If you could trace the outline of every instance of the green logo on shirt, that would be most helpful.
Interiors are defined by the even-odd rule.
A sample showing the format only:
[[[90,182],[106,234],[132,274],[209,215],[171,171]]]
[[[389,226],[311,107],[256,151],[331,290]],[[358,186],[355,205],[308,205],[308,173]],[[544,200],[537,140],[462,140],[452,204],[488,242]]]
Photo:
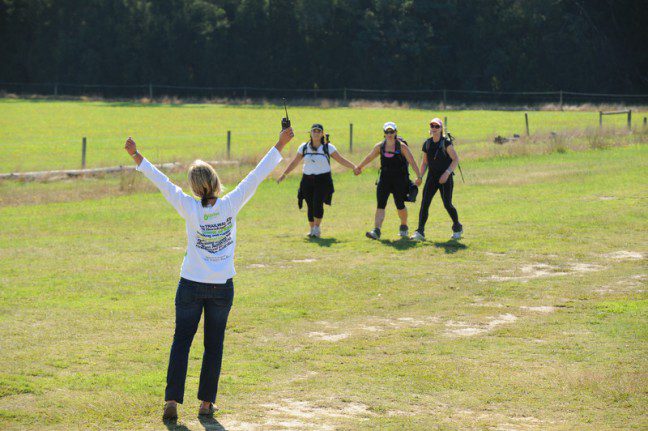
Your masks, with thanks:
[[[204,220],[209,220],[211,218],[219,216],[219,214],[217,211],[216,213],[210,214],[205,214],[204,216]]]

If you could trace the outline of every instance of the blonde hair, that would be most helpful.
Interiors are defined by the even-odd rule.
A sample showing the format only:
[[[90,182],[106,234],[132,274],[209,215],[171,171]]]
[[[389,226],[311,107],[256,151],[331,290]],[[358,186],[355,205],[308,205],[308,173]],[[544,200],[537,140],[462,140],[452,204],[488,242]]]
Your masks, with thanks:
[[[188,172],[188,179],[192,190],[195,195],[201,199],[201,204],[206,207],[209,199],[216,198],[221,192],[221,185],[220,180],[214,168],[207,163],[201,160],[195,160],[190,166]]]

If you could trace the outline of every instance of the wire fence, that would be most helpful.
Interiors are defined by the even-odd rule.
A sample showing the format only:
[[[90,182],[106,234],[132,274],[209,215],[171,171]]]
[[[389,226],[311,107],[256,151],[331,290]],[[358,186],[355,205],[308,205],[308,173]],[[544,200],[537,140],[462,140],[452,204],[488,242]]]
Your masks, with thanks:
[[[218,87],[161,85],[157,84],[123,85],[54,83],[24,83],[0,82],[0,92],[22,95],[64,96],[139,99],[143,98],[154,99],[170,98],[191,99],[279,99],[284,97],[290,99],[326,99],[346,101],[357,100],[415,102],[438,104],[443,107],[458,105],[537,106],[551,104],[561,108],[565,105],[598,104],[618,104],[640,106],[648,105],[648,94],[618,94],[577,92],[560,90],[543,92],[533,91],[512,92],[508,91],[487,91],[440,89],[432,90],[392,90],[351,88],[311,89],[248,87]]]

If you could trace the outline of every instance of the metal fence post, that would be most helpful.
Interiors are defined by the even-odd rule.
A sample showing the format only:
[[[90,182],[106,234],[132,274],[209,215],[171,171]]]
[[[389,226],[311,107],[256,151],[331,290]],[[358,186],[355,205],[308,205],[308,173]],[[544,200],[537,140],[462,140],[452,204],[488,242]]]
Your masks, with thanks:
[[[82,169],[85,169],[86,167],[86,155],[87,141],[86,137],[83,137],[82,142]]]
[[[350,123],[349,126],[349,150],[351,154],[353,151],[353,123]]]
[[[602,128],[603,118],[603,112],[601,111],[599,111],[599,127]]]
[[[526,132],[527,138],[530,135],[529,128],[528,114],[529,113],[525,112],[525,118]]]
[[[627,122],[628,130],[631,130],[632,128],[632,119],[631,114],[632,116],[632,110],[628,110],[627,118]]]

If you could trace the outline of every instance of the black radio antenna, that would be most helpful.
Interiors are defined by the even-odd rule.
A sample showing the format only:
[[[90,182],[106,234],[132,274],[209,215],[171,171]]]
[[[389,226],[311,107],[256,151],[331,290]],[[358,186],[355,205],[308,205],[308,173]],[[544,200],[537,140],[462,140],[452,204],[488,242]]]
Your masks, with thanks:
[[[286,115],[286,119],[289,120],[289,118],[286,105],[286,100],[284,97],[283,100]]]

